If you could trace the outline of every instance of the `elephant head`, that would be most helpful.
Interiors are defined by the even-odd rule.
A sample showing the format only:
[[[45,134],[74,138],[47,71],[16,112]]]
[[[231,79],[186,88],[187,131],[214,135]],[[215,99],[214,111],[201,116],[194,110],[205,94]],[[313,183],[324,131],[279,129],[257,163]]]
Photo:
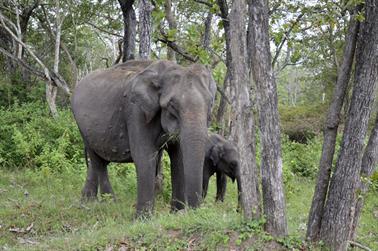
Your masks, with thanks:
[[[225,142],[220,142],[216,144],[211,148],[209,156],[214,166],[216,167],[216,171],[223,173],[230,177],[233,182],[238,178],[239,174],[239,166],[240,160],[239,153],[236,147],[232,143],[228,141],[223,141]]]
[[[204,66],[198,65],[194,65],[187,67],[183,67],[168,61],[160,61],[152,64],[133,78],[131,101],[139,106],[144,115],[146,123],[156,119],[160,119],[161,128],[166,134],[177,135],[182,156],[186,200],[190,207],[197,207],[200,202],[202,191],[202,168],[204,160],[205,148],[207,136],[207,126],[212,104],[215,96],[216,86],[211,74]]]
[[[235,179],[237,181],[238,195],[238,201],[240,205],[241,199],[240,195],[241,193],[240,170],[240,156],[237,147],[231,142],[225,139],[221,136],[216,134],[212,134],[209,138],[207,158],[211,164],[211,172],[217,172],[217,195],[216,199],[223,201],[224,196],[226,188],[226,179],[224,175],[229,176],[234,183]]]

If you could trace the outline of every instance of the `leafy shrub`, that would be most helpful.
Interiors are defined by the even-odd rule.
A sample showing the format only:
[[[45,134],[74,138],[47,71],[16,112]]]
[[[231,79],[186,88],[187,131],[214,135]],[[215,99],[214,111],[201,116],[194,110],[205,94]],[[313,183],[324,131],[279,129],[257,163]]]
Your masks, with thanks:
[[[370,179],[371,185],[372,190],[377,190],[378,192],[378,171],[375,171],[372,175]]]
[[[297,142],[289,140],[288,136],[283,135],[282,140],[283,159],[284,169],[284,182],[289,176],[289,169],[293,174],[298,174],[305,177],[314,177],[317,173],[322,147],[322,143],[319,137],[315,137],[306,144],[297,143]]]
[[[44,104],[37,102],[35,103],[29,103],[21,105],[15,104],[9,109],[1,109],[0,112],[0,157],[0,166],[10,169],[31,168],[50,168],[58,171],[64,168],[76,168],[76,166],[83,163],[83,152],[82,141],[76,125],[73,119],[71,111],[67,109],[61,110],[59,118],[54,119],[49,115],[49,111]]]
[[[304,105],[300,106],[286,106],[280,105],[279,108],[280,117],[282,132],[288,136],[290,140],[295,141],[301,143],[305,143],[321,132],[324,124],[324,114],[326,114],[327,105],[308,106]]]

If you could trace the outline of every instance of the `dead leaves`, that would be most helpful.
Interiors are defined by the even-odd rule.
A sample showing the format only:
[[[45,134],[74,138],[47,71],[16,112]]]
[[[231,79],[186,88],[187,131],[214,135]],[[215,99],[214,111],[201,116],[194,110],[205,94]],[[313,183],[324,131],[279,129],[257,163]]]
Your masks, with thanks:
[[[28,233],[32,230],[34,226],[34,222],[32,223],[28,226],[25,228],[14,227],[10,228],[9,229],[10,232],[18,234],[24,234]]]

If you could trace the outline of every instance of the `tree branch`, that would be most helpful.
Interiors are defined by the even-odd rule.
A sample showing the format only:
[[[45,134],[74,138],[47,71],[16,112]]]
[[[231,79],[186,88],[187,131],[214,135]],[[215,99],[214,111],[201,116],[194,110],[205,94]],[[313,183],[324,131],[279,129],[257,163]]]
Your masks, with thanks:
[[[289,35],[295,26],[300,20],[304,15],[306,13],[302,12],[295,20],[292,24],[290,28],[286,31],[280,44],[276,51],[275,55],[272,62],[272,67],[274,70],[275,65],[277,62],[278,58],[283,46],[287,40]]]
[[[160,29],[160,32],[162,36],[161,38],[158,38],[158,41],[165,43],[168,46],[173,50],[184,57],[186,59],[192,62],[196,62],[198,61],[198,57],[196,55],[194,58],[194,56],[190,54],[181,47],[178,45],[177,45],[175,41],[172,41],[168,40],[168,36],[167,35],[163,29]]]
[[[29,65],[23,60],[13,55],[4,49],[0,47],[0,52],[4,54],[6,56],[10,58],[19,64],[31,73],[35,75],[44,80],[48,80],[43,72],[39,71],[40,70],[35,69]]]
[[[356,242],[352,241],[348,241],[351,246],[353,247],[357,247],[364,250],[369,251],[371,251],[371,249]]]
[[[70,90],[67,84],[63,78],[57,73],[55,73],[48,69],[45,65],[35,54],[29,46],[28,46],[17,37],[9,28],[4,22],[5,18],[0,10],[0,21],[5,30],[9,33],[16,42],[22,45],[22,46],[34,59],[39,65],[43,68],[45,76],[48,81],[52,81],[55,85],[61,88],[66,94],[71,95]]]
[[[214,7],[213,6],[213,4],[207,1],[201,0],[194,0],[194,2],[195,2],[206,5],[207,6],[210,8]]]
[[[123,36],[116,33],[114,33],[110,31],[108,31],[102,28],[97,26],[94,24],[90,22],[85,23],[87,24],[98,30],[107,34],[122,38],[123,38]]]

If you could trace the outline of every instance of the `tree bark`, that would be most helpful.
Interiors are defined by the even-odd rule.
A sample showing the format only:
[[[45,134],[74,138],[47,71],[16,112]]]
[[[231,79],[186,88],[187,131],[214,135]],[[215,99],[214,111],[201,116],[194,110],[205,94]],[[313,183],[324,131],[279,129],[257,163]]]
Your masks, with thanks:
[[[226,62],[227,70],[223,86],[223,93],[228,93],[229,87],[229,72],[231,61],[230,37],[230,33],[229,10],[228,5],[226,0],[217,0],[217,3],[220,9],[220,16],[222,20],[224,32],[225,32],[226,57]],[[225,113],[227,109],[227,102],[226,97],[222,94],[219,106],[217,111],[216,120],[217,124],[221,125],[222,129],[222,135],[225,136],[227,122],[225,118]]]
[[[120,5],[123,17],[124,27],[123,50],[122,62],[126,62],[126,61],[131,59],[135,59],[135,47],[136,25],[136,17],[134,7],[133,9],[134,0],[118,0],[118,1]]]
[[[257,189],[258,180],[256,160],[255,137],[254,124],[249,95],[249,91],[250,81],[248,73],[246,39],[246,29],[245,25],[247,16],[246,9],[246,2],[243,0],[234,0],[232,4],[229,16],[229,31],[230,38],[229,43],[230,55],[228,68],[230,85],[234,94],[231,102],[233,111],[233,125],[231,135],[239,150],[241,159],[240,167],[241,187],[241,203],[245,218],[250,219],[256,219],[260,217],[260,208],[259,193]]]
[[[151,38],[152,34],[151,19],[151,15],[153,8],[152,3],[148,0],[140,0],[139,3],[139,41],[140,39],[139,46],[139,57],[142,59],[146,59],[150,58],[151,48]]]
[[[361,31],[357,40],[356,57],[356,67],[354,80],[355,84],[353,91],[350,107],[338,158],[335,171],[331,179],[329,190],[328,199],[325,206],[323,219],[321,224],[320,239],[333,250],[346,250],[351,227],[352,217],[352,210],[356,197],[356,190],[358,187],[358,183],[362,160],[363,147],[372,106],[374,99],[374,93],[376,89],[376,84],[378,72],[378,5],[376,0],[367,0],[365,4],[365,20],[361,24]]]
[[[350,21],[349,27],[343,54],[343,61],[339,70],[331,104],[327,116],[324,129],[324,136],[322,152],[316,186],[313,198],[308,221],[306,237],[312,241],[317,241],[321,224],[321,218],[323,214],[323,210],[328,188],[333,158],[335,150],[336,138],[341,115],[341,111],[349,82],[353,63],[359,24],[355,19],[354,15],[352,15]]]
[[[248,0],[251,6],[251,12],[252,24],[250,29],[252,42],[251,57],[253,62],[252,67],[252,73],[257,89],[259,111],[262,153],[261,167],[262,177],[263,201],[264,212],[267,221],[265,226],[266,230],[274,236],[283,236],[287,235],[287,225],[285,207],[285,202],[282,178],[282,165],[279,118],[277,104],[277,92],[271,64],[271,58],[269,42],[269,25],[268,4],[266,0]]]
[[[374,171],[378,163],[378,113],[377,115],[375,125],[372,131],[362,159],[361,171],[358,185],[359,195],[356,202],[355,202],[353,219],[349,237],[350,240],[355,240],[356,236],[356,231],[361,212],[364,202],[364,196],[368,191],[370,178]]]
[[[60,52],[61,28],[62,22],[60,13],[60,9],[59,0],[56,0],[55,23],[55,43],[54,64],[53,69],[54,73],[58,74],[59,72]],[[56,108],[57,87],[52,84],[52,81],[47,81],[46,86],[46,99],[50,109],[52,116],[56,118],[58,115],[57,106]]]
[[[165,13],[166,19],[168,23],[170,31],[171,30],[177,30],[177,24],[173,13],[172,12],[172,1],[170,0],[165,0],[164,6],[165,8]],[[168,47],[167,50],[167,59],[172,61],[176,61],[175,51],[172,48]]]
[[[202,45],[204,49],[208,51],[210,47],[211,37],[211,27],[213,16],[212,12],[210,10],[206,18],[205,23],[205,27],[202,41]]]

